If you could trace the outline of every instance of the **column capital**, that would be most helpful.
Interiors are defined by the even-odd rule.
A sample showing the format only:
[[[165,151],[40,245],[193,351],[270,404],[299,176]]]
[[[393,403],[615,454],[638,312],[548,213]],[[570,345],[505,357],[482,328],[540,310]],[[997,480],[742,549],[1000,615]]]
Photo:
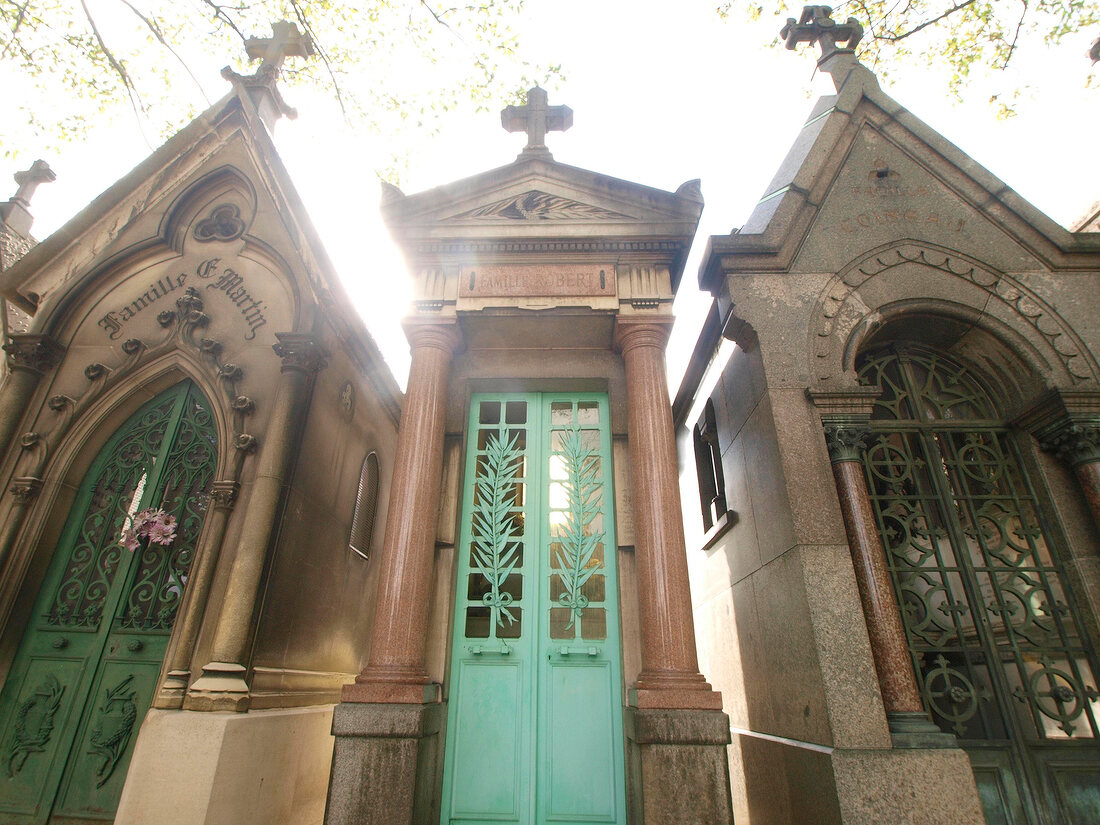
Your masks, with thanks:
[[[272,349],[282,360],[282,372],[297,371],[307,374],[315,373],[324,367],[327,354],[315,336],[310,334],[292,333],[275,333],[278,343],[273,345]]]
[[[853,461],[861,461],[863,451],[867,448],[871,433],[865,422],[845,421],[847,422],[826,422],[824,428],[825,439],[831,462],[835,464],[840,462]]]
[[[630,351],[639,347],[650,347],[658,349],[663,353],[671,332],[673,320],[671,316],[634,317],[618,316],[615,321],[614,338],[614,346],[624,356]]]
[[[214,509],[226,510],[231,510],[235,504],[239,492],[240,486],[239,482],[233,481],[216,481],[211,485],[210,497],[211,503]]]
[[[1054,454],[1074,468],[1086,464],[1100,461],[1100,392],[1053,390],[1014,419],[1013,423],[1035,436],[1043,450]]]
[[[13,496],[20,505],[27,505],[37,497],[42,487],[42,481],[34,477],[20,477],[15,479],[12,485],[9,489]]]
[[[449,355],[453,355],[461,349],[463,344],[463,336],[456,319],[410,317],[403,320],[402,326],[412,350],[424,348],[431,348],[443,350]]]
[[[50,336],[39,334],[11,334],[2,349],[7,353],[8,366],[14,371],[26,371],[41,375],[47,372],[57,364],[65,350],[63,346]]]

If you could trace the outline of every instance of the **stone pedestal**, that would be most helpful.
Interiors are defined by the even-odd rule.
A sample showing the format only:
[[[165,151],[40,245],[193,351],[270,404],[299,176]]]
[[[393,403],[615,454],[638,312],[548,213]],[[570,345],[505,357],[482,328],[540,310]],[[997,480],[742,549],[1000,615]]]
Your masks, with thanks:
[[[446,705],[442,703],[414,704],[344,702],[335,708],[332,729],[335,745],[324,825],[435,825],[439,820],[439,795],[443,758],[441,729],[446,716]]]
[[[733,821],[727,746],[731,741],[729,718],[723,711],[705,710],[627,708],[625,720],[627,747],[627,791],[631,822],[637,825],[731,825]]]

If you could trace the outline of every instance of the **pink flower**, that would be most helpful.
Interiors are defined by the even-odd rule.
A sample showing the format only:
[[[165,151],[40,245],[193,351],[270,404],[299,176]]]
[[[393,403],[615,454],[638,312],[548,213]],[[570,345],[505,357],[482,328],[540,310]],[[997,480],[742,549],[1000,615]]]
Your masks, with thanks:
[[[156,519],[148,523],[148,535],[150,542],[163,545],[170,545],[174,540],[176,536],[176,521],[174,517],[161,512]]]

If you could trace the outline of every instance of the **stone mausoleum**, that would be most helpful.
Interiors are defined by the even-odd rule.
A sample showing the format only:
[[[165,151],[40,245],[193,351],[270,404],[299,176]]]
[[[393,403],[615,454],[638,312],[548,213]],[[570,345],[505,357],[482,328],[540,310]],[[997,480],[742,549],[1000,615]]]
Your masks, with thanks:
[[[536,88],[501,117],[527,144],[510,164],[411,196],[384,185],[382,213],[405,257],[415,296],[404,323],[413,361],[403,394],[349,303],[272,143],[272,128],[289,110],[275,85],[285,59],[309,57],[313,46],[288,23],[247,44],[256,75],[226,74],[233,90],[47,239],[32,240],[30,198],[54,176],[43,162],[16,176],[17,194],[0,208],[0,273],[6,359],[0,404],[0,825],[383,825],[695,825],[912,824],[1069,825],[1100,821],[1100,713],[1096,651],[1100,597],[1100,244],[1093,215],[1072,232],[1052,222],[886,95],[854,55],[860,24],[809,6],[782,31],[789,48],[809,43],[837,91],[817,101],[785,161],[744,227],[708,241],[698,284],[714,298],[687,370],[671,399],[663,354],[703,201],[698,180],[668,192],[555,162],[545,135],[570,128],[573,113]]]

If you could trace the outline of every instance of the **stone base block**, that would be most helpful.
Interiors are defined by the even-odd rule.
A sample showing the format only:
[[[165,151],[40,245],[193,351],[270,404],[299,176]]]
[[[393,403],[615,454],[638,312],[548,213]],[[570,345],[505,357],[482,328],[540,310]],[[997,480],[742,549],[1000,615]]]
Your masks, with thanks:
[[[926,750],[911,749],[875,750],[838,750],[833,752],[832,759],[838,797],[844,825],[878,825],[889,822],[906,823],[910,825],[986,825],[968,754],[958,749],[937,748]]]
[[[722,711],[704,710],[627,708],[625,721],[628,752],[628,805],[631,810],[631,822],[637,825],[732,825],[733,820],[727,752],[727,745],[731,742],[729,718]]]
[[[333,742],[330,732],[333,705],[232,714],[153,709],[149,711],[139,733],[114,823],[125,825],[321,825]]]
[[[441,776],[443,761],[441,729],[446,716],[446,705],[441,703],[419,704],[395,704],[343,702],[335,708],[332,729],[335,740],[325,825],[435,825],[439,820]]]

